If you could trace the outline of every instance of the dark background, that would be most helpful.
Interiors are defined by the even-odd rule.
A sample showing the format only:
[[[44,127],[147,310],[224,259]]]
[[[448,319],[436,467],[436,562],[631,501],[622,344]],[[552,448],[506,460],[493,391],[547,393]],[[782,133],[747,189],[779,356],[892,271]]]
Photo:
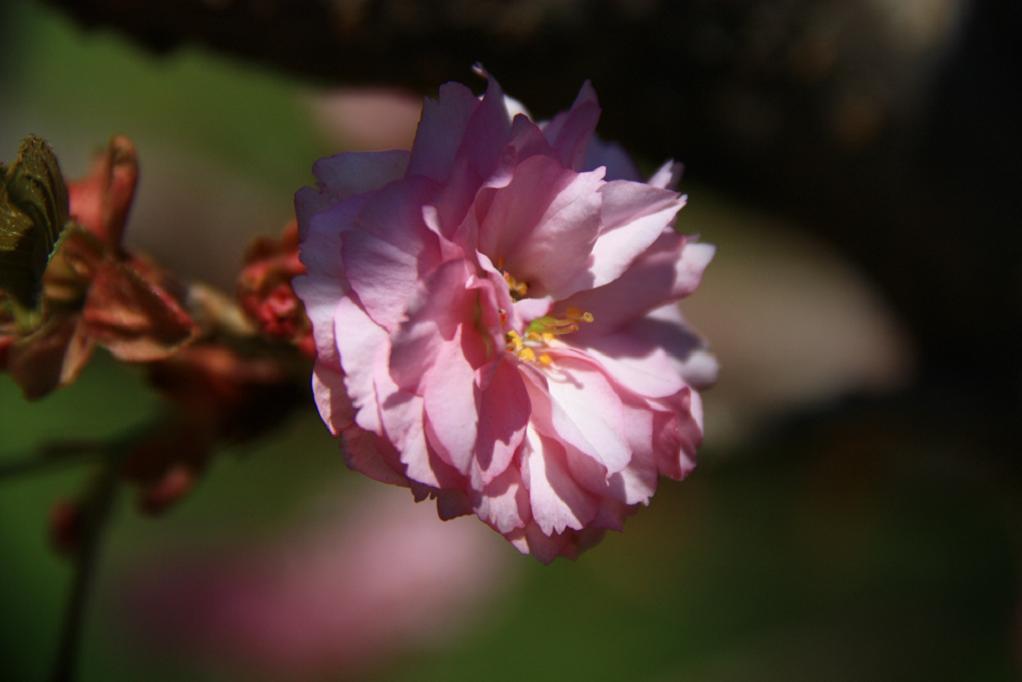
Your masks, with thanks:
[[[698,472],[682,484],[665,483],[652,506],[582,559],[541,568],[495,540],[487,547],[506,567],[475,619],[428,646],[401,646],[353,667],[341,659],[324,665],[310,679],[575,679],[708,680],[1017,679],[1019,672],[1020,422],[1022,287],[1019,198],[1022,4],[1008,0],[521,2],[54,1],[0,6],[0,151],[10,160],[22,135],[37,131],[52,142],[69,176],[83,175],[89,154],[117,131],[137,141],[144,175],[128,240],[184,273],[229,286],[248,238],[280,229],[315,157],[364,145],[379,112],[409,107],[395,92],[422,96],[451,78],[480,86],[468,69],[478,59],[540,118],[569,105],[583,79],[592,79],[604,108],[599,134],[622,143],[649,170],[670,156],[685,162],[689,201],[679,225],[721,247],[702,288],[682,309],[710,338],[723,364],[721,384],[707,395],[707,440]],[[147,618],[125,606],[123,578],[156,557],[208,553],[211,546],[272,543],[306,518],[311,501],[336,494],[357,499],[370,487],[344,468],[311,410],[250,452],[225,451],[194,495],[160,520],[139,517],[127,502],[118,508],[84,654],[88,679],[249,679],[259,654],[196,650],[185,638],[145,636]],[[78,489],[83,470],[0,483],[0,648],[9,679],[40,679],[48,666],[69,570],[45,545],[46,516],[53,501]],[[0,455],[17,454],[56,434],[103,436],[159,408],[133,371],[101,360],[73,387],[39,404],[25,404],[10,381],[0,380]],[[366,93],[353,87],[373,87],[370,114],[349,104]]]

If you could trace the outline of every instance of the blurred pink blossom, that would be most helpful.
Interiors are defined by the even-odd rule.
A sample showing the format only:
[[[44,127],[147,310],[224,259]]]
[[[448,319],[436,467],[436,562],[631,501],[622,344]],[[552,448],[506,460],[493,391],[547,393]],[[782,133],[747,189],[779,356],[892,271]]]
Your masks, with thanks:
[[[318,187],[301,189],[296,197],[303,261],[309,274],[294,281],[313,324],[318,356],[313,381],[320,416],[343,442],[348,464],[377,480],[410,487],[418,499],[434,495],[443,519],[473,512],[522,550],[546,562],[591,544],[654,494],[659,474],[680,480],[691,470],[702,433],[701,402],[695,388],[714,381],[717,364],[679,314],[674,303],[695,290],[714,249],[675,233],[672,222],[686,200],[673,189],[680,168],[669,161],[647,182],[637,181],[633,165],[619,148],[592,138],[600,111],[592,86],[584,85],[571,109],[539,125],[492,80],[481,99],[459,83],[444,84],[437,100],[427,100],[411,152],[343,153],[314,164]]]
[[[418,513],[396,490],[375,488],[370,494],[357,495],[355,504],[332,510],[289,539],[251,548],[224,551],[220,556],[162,556],[157,564],[137,570],[124,591],[133,632],[150,641],[150,648],[245,671],[245,679],[310,679],[385,663],[388,657],[411,649],[438,645],[467,625],[508,581],[508,567],[488,533],[473,524],[440,524]]]
[[[412,141],[421,106],[420,98],[397,90],[365,88],[336,90],[312,99],[312,112],[321,129],[331,141],[348,149],[365,150],[380,150],[409,147]]]

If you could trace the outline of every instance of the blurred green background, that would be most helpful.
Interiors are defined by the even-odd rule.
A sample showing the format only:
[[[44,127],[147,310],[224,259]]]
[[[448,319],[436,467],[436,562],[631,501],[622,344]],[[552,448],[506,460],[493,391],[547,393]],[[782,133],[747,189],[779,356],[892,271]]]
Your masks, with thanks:
[[[682,227],[721,247],[717,260],[687,311],[722,356],[723,380],[707,397],[707,441],[698,470],[684,483],[664,482],[653,504],[580,559],[544,567],[493,538],[489,549],[506,568],[471,620],[431,645],[400,647],[356,668],[317,672],[314,679],[421,680],[1011,680],[1020,676],[1019,503],[1013,487],[984,467],[975,425],[931,430],[918,401],[908,404],[897,396],[912,374],[911,344],[871,283],[835,253],[791,225],[742,205],[713,187],[690,186]],[[69,177],[84,175],[89,155],[116,132],[137,142],[144,173],[127,243],[153,253],[180,273],[228,287],[251,236],[276,232],[290,216],[292,191],[307,181],[312,160],[333,152],[345,131],[323,129],[324,93],[255,68],[188,48],[158,59],[102,32],[83,33],[59,15],[33,4],[16,3],[1,10],[3,45],[0,153],[11,160],[22,136],[36,132],[52,142]],[[158,519],[138,515],[127,494],[120,497],[102,560],[83,653],[83,680],[247,680],[257,673],[213,656],[196,657],[143,644],[119,597],[120,578],[141,565],[184,551],[274,541],[307,515],[310,502],[326,494],[357,497],[373,486],[345,468],[311,405],[259,445],[220,452],[194,493]],[[78,493],[90,473],[85,465],[0,481],[0,670],[5,681],[46,679],[71,570],[47,545],[47,519],[53,502]],[[79,384],[30,405],[6,377],[0,377],[0,457],[16,458],[47,439],[112,435],[161,409],[138,372],[102,357],[89,366]],[[415,510],[432,516],[431,504]]]

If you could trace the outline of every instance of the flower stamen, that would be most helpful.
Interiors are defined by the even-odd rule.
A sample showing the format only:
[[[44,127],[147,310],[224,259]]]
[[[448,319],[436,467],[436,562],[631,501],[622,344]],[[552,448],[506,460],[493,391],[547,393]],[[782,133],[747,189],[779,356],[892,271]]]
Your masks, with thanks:
[[[572,307],[565,312],[565,317],[555,317],[550,315],[539,317],[532,321],[526,329],[526,336],[549,343],[555,337],[575,332],[580,329],[580,323],[590,323],[594,321],[593,313]]]
[[[548,352],[543,352],[561,336],[578,331],[581,323],[591,323],[594,319],[592,313],[569,307],[564,317],[544,316],[533,320],[526,329],[524,335],[512,330],[506,333],[506,349],[524,362],[534,363],[538,361],[543,367],[549,367],[554,363],[553,358]]]
[[[503,271],[503,278],[508,285],[510,294],[513,300],[520,300],[526,297],[528,290],[528,285],[526,282],[517,280],[516,278],[506,271]]]

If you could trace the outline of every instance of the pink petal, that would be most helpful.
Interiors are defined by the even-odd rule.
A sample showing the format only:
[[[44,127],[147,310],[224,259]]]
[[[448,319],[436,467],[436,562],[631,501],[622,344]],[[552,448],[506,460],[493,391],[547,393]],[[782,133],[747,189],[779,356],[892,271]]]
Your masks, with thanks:
[[[526,383],[532,404],[534,422],[548,437],[563,440],[605,467],[609,475],[621,470],[629,463],[631,454],[624,435],[625,425],[622,419],[622,403],[614,387],[597,367],[589,362],[555,354],[560,373],[546,372],[543,387],[531,372],[524,375],[531,380]]]
[[[471,480],[475,488],[482,488],[504,473],[522,442],[530,416],[529,397],[519,372],[514,365],[506,361],[500,361],[479,370],[477,381],[479,388],[479,424]]]
[[[509,270],[519,279],[532,283],[531,296],[548,295],[556,299],[562,299],[583,288],[591,286],[591,275],[587,274],[593,247],[599,231],[601,195],[597,190],[603,184],[601,168],[592,172],[578,174],[551,202],[529,237],[520,242],[517,249],[508,255],[507,263]]]
[[[381,369],[386,369],[386,360],[390,350],[390,342],[386,331],[370,319],[366,313],[348,296],[336,303],[334,321],[340,361],[344,371],[344,380],[347,393],[356,412],[355,421],[361,428],[383,436],[383,428],[380,418],[380,402],[376,388],[376,378]]]
[[[477,430],[479,425],[478,397],[475,385],[475,370],[461,349],[462,329],[459,325],[452,340],[440,345],[435,361],[424,380],[424,410],[434,436],[431,440],[441,458],[463,474],[467,474],[475,451]]]
[[[350,200],[316,215],[301,224],[300,258],[308,274],[294,278],[292,284],[296,293],[302,300],[307,314],[312,324],[318,359],[335,367],[339,367],[334,332],[334,310],[338,302],[347,292],[341,258],[341,234],[351,228],[362,200]]]
[[[605,142],[594,135],[586,149],[585,155],[582,166],[582,170],[592,170],[602,166],[606,168],[606,177],[608,181],[619,180],[640,181],[641,177],[638,170],[631,159],[621,146],[612,142]]]
[[[637,257],[644,253],[670,225],[677,213],[684,206],[684,198],[673,192],[652,187],[642,183],[623,181],[614,181],[606,184],[602,190],[601,223],[602,228],[592,250],[593,262],[590,269],[593,274],[590,288],[598,287],[617,279]]]
[[[597,361],[618,384],[638,395],[656,398],[671,396],[683,388],[685,384],[672,359],[663,348],[632,332],[633,327],[629,327],[628,333],[618,333],[601,336],[590,341],[583,352]]]
[[[709,350],[706,341],[686,323],[677,304],[669,304],[652,311],[645,317],[628,326],[628,332],[632,337],[645,339],[647,343],[663,348],[673,361],[676,368],[686,383],[697,389],[707,388],[716,382],[720,364]]]
[[[531,555],[544,564],[548,564],[560,556],[574,557],[576,553],[574,545],[575,532],[571,531],[551,536],[544,533],[535,522],[530,522],[524,528],[515,530],[505,536],[520,552]]]
[[[506,186],[512,180],[512,171],[520,163],[531,156],[540,155],[551,157],[555,156],[554,150],[550,146],[541,129],[535,122],[523,115],[517,115],[512,121],[512,125],[510,139],[502,157],[502,163],[496,174],[490,177],[485,186],[497,188]]]
[[[522,483],[520,471],[517,467],[509,467],[482,490],[475,508],[476,515],[501,533],[509,533],[524,526],[531,519],[531,511],[527,491]]]
[[[680,182],[684,167],[681,163],[670,160],[662,165],[649,179],[648,184],[652,186],[665,189],[676,190]]]
[[[686,237],[667,231],[617,279],[601,287],[579,292],[562,304],[565,309],[568,305],[594,314],[594,322],[584,327],[578,335],[578,342],[617,330],[623,325],[646,315],[649,311],[685,297],[697,288],[703,272],[714,254],[714,247],[706,244],[687,242]]]
[[[445,181],[450,173],[468,123],[480,102],[468,88],[458,83],[446,83],[440,87],[437,100],[426,99],[409,160],[407,172],[409,176],[418,175],[428,177],[438,181]]]
[[[586,81],[583,85],[572,106],[567,112],[560,113],[544,126],[543,131],[559,160],[567,167],[576,169],[581,168],[587,147],[594,132],[601,112],[595,91],[590,82]]]
[[[621,471],[611,476],[608,480],[608,486],[611,495],[625,505],[648,504],[657,489],[658,470],[653,460],[634,460],[631,464]]]
[[[401,150],[381,152],[347,152],[318,160],[313,166],[313,172],[317,180],[317,187],[303,187],[295,194],[295,209],[298,220],[304,229],[315,215],[350,198],[379,188],[402,177],[408,164],[409,152]]]
[[[390,387],[390,391],[381,385],[377,384],[385,409],[381,410],[381,417],[386,437],[398,452],[408,478],[431,488],[443,488],[444,484],[453,485],[455,478],[428,448],[425,428],[423,399],[419,396]]]
[[[355,221],[357,228],[343,232],[341,254],[347,279],[352,289],[371,318],[388,330],[394,330],[404,317],[409,298],[417,289],[418,281],[439,264],[439,249],[436,236],[422,221],[422,207],[428,188],[425,184],[408,182],[390,185],[367,198]]]
[[[332,434],[336,436],[340,431],[349,427],[353,421],[354,409],[347,393],[342,374],[327,363],[318,360],[314,366],[312,380],[313,394],[320,416]]]
[[[472,168],[481,180],[488,178],[496,169],[510,138],[511,126],[511,118],[507,109],[504,95],[497,81],[490,76],[487,90],[466,127],[461,147],[458,152],[459,156],[464,155],[469,161]]]
[[[393,181],[400,179],[404,174],[409,161],[409,152],[401,150],[372,152],[346,152],[320,159],[313,164],[313,173],[325,192],[334,200],[342,200],[354,195],[376,190]]]
[[[348,466],[380,482],[397,485],[407,485],[408,481],[404,474],[398,455],[391,444],[386,439],[355,426],[343,430],[343,453]]]
[[[631,451],[630,461],[622,470],[608,476],[606,467],[590,456],[580,451],[569,443],[561,441],[565,451],[567,467],[574,481],[601,501],[601,509],[593,523],[601,523],[601,527],[619,529],[624,506],[647,503],[655,491],[659,474],[654,449],[661,425],[657,421],[659,415],[666,414],[657,410],[668,409],[663,405],[652,406],[641,401],[629,400],[622,397],[621,406],[622,422],[626,428],[622,435]],[[606,501],[613,499],[615,503],[611,504]]]
[[[516,168],[513,180],[506,188],[490,191],[491,200],[479,227],[479,250],[487,254],[491,261],[498,262],[517,279],[528,283],[531,296],[551,295],[556,298],[563,298],[579,288],[579,277],[587,271],[590,251],[599,231],[602,176],[602,170],[585,173],[577,173],[565,169],[555,160],[541,156],[532,156]]]
[[[583,490],[572,478],[564,462],[564,450],[555,440],[545,438],[530,427],[526,432],[525,477],[529,491],[533,518],[545,535],[561,533],[568,528],[579,530],[595,516],[597,506],[594,498]]]
[[[696,449],[702,440],[702,408],[700,396],[696,392],[686,388],[671,400],[668,406],[673,411],[658,413],[656,417],[654,446],[659,474],[678,480],[684,478],[695,466]]]
[[[474,344],[479,347],[471,349],[471,358],[478,360],[483,352],[482,340],[474,330],[467,336],[457,336],[461,326],[473,327],[478,294],[469,285],[471,273],[467,262],[459,259],[447,262],[435,271],[422,283],[417,285],[408,305],[406,318],[393,334],[393,344],[389,361],[390,372],[398,386],[421,394],[420,386],[424,383],[426,373],[433,367],[439,354],[445,353],[443,346],[454,343],[460,348],[463,337],[466,344]]]

